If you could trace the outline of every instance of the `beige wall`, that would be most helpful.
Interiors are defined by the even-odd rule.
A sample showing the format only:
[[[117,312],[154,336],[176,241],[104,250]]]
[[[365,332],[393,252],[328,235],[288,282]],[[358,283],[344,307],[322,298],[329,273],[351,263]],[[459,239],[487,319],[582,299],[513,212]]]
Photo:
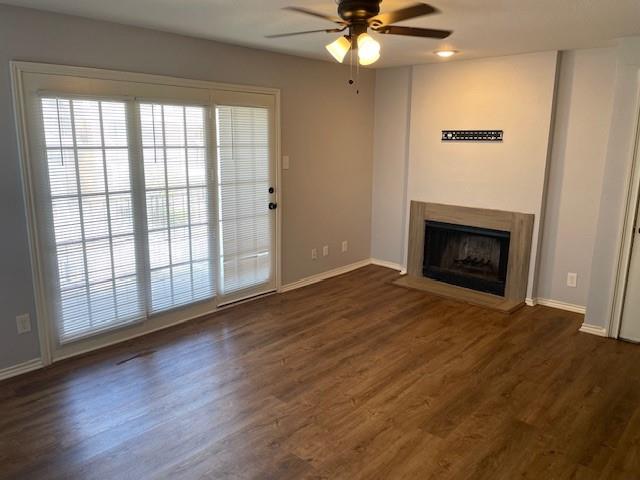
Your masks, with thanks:
[[[154,31],[73,17],[4,6],[0,6],[0,209],[2,226],[0,263],[0,369],[38,356],[37,331],[24,335],[16,335],[15,315],[27,312],[35,319],[26,225],[10,90],[9,60],[22,60],[103,68],[280,88],[282,95],[282,153],[291,157],[291,168],[283,172],[282,204],[283,214],[283,283],[289,283],[304,277],[370,257],[370,251],[374,72],[361,69],[360,96],[347,86],[348,68],[333,63],[316,61],[244,48]],[[330,245],[330,256],[312,262],[310,250]],[[349,252],[340,254],[341,240],[349,240]]]
[[[372,206],[372,258],[398,265],[402,264],[404,248],[402,232],[404,231],[406,219],[403,214],[405,202],[408,159],[412,67],[407,67],[388,69],[380,69],[376,73],[375,116],[374,136]]]
[[[586,306],[597,225],[612,107],[612,101],[616,67],[615,48],[579,50],[563,52],[561,57],[552,154],[550,169],[537,296],[579,306]],[[568,272],[578,273],[577,288],[568,287],[566,283]]]

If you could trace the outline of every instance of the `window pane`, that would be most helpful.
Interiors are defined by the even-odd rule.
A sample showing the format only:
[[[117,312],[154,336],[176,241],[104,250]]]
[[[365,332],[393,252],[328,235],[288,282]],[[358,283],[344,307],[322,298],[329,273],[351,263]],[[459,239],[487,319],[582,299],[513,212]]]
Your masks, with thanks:
[[[62,198],[52,200],[52,207],[55,239],[56,243],[61,244],[68,242],[77,242],[82,240],[82,232],[80,220],[80,215],[79,202],[78,198]]]
[[[170,148],[166,150],[167,176],[167,181],[168,187],[185,187],[187,184],[186,159],[185,155],[187,151],[183,148]]]
[[[128,149],[118,148],[116,149],[110,149],[105,151],[105,158],[107,170],[107,178],[108,188],[110,192],[129,191],[131,183],[130,178]]]
[[[105,192],[105,179],[103,151],[100,149],[85,149],[77,151],[79,169],[81,192],[84,195],[96,193],[101,193]]]
[[[85,239],[90,239],[101,238],[109,236],[109,229],[107,203],[105,195],[85,197],[82,200],[82,221],[84,228]]]
[[[48,167],[50,188],[52,197],[69,196],[77,195],[77,179],[76,172],[75,157],[72,150],[66,149],[47,150]]]
[[[125,104],[121,102],[101,102],[102,121],[104,140],[104,146],[109,147],[128,147],[128,143],[126,123],[121,120],[126,117],[126,113]]]
[[[131,193],[125,193],[123,194],[114,194],[109,196],[109,206],[111,230],[111,235],[114,236],[128,234],[132,234],[134,226],[133,223],[133,209]]]
[[[100,102],[89,100],[72,100],[73,121],[75,130],[75,142],[78,147],[101,147],[102,143],[100,121]]]
[[[202,107],[150,104],[140,104],[140,113],[145,177],[149,259],[151,271],[151,311],[159,311],[211,297],[215,294],[213,263],[210,256],[212,237],[209,221],[210,215],[208,198],[205,129],[206,110]]]
[[[189,224],[189,209],[188,194],[186,189],[182,189],[178,190],[169,190],[169,211],[170,225],[173,227],[181,226]]]
[[[207,175],[206,169],[205,150],[202,148],[189,148],[188,153],[189,163],[188,167],[189,173],[189,182],[190,186],[202,186],[206,185]]]
[[[41,102],[44,122],[47,169],[52,212],[57,274],[56,322],[60,341],[64,343],[135,321],[144,315],[144,309],[139,297],[136,252],[133,234],[133,214],[125,102],[78,99],[43,98]],[[120,277],[128,279],[126,283],[120,282]],[[123,291],[123,299],[116,298]]]
[[[145,175],[145,184],[147,189],[154,188],[160,188],[164,189],[166,187],[165,158],[163,149],[155,148],[145,148],[143,151],[143,155]]]
[[[184,107],[171,105],[165,105],[163,108],[163,126],[165,145],[169,147],[185,147],[185,128]]]
[[[150,262],[150,267],[153,269],[170,265],[170,258],[169,237],[168,230],[164,230],[162,231],[150,232],[148,235],[148,242]]]
[[[160,191],[147,191],[146,196],[147,222],[149,230],[155,230],[159,228],[167,228],[167,209],[166,190]]]

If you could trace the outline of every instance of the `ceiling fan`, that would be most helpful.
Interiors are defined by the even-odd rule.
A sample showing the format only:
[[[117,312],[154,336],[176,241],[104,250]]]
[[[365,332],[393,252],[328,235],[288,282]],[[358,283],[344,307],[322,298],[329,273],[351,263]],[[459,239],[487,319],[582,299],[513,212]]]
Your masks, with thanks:
[[[380,13],[380,4],[383,0],[336,0],[338,16],[328,15],[301,7],[285,7],[285,9],[309,15],[331,21],[338,26],[333,28],[289,33],[270,35],[266,38],[275,38],[322,32],[329,33],[338,33],[346,31],[344,35],[327,45],[327,49],[338,62],[342,63],[347,53],[351,50],[357,50],[359,65],[371,65],[380,58],[380,44],[366,32],[370,29],[375,33],[442,39],[451,35],[452,31],[393,25],[394,23],[427,15],[439,13],[438,9],[426,3],[418,3],[390,12]]]

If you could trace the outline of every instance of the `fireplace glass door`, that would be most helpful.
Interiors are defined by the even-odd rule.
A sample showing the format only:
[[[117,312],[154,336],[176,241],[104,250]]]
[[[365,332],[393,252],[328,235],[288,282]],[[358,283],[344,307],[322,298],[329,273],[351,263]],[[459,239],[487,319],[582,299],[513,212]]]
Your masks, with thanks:
[[[423,270],[423,276],[455,285],[501,296],[505,294],[510,237],[510,232],[432,221],[425,221],[425,240]]]

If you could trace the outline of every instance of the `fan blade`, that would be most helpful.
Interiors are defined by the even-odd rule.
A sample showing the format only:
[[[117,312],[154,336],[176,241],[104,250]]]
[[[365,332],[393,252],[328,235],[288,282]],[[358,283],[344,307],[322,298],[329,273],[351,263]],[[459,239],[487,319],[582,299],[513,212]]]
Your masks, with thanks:
[[[345,24],[345,22],[339,18],[334,16],[328,15],[301,7],[290,6],[288,7],[284,7],[284,9],[301,13],[324,19],[336,23],[341,24]]]
[[[432,6],[424,3],[417,3],[417,4],[397,10],[380,14],[369,19],[369,24],[387,25],[401,21],[432,14],[439,13],[439,10]]]
[[[306,31],[287,33],[280,34],[266,35],[265,38],[276,38],[292,36],[307,34],[324,32],[325,33],[332,33],[341,32],[345,30],[345,28],[337,28],[333,29],[326,29]]]
[[[377,33],[410,36],[443,39],[449,37],[453,32],[453,31],[421,28],[389,25],[373,29],[377,32]]]

